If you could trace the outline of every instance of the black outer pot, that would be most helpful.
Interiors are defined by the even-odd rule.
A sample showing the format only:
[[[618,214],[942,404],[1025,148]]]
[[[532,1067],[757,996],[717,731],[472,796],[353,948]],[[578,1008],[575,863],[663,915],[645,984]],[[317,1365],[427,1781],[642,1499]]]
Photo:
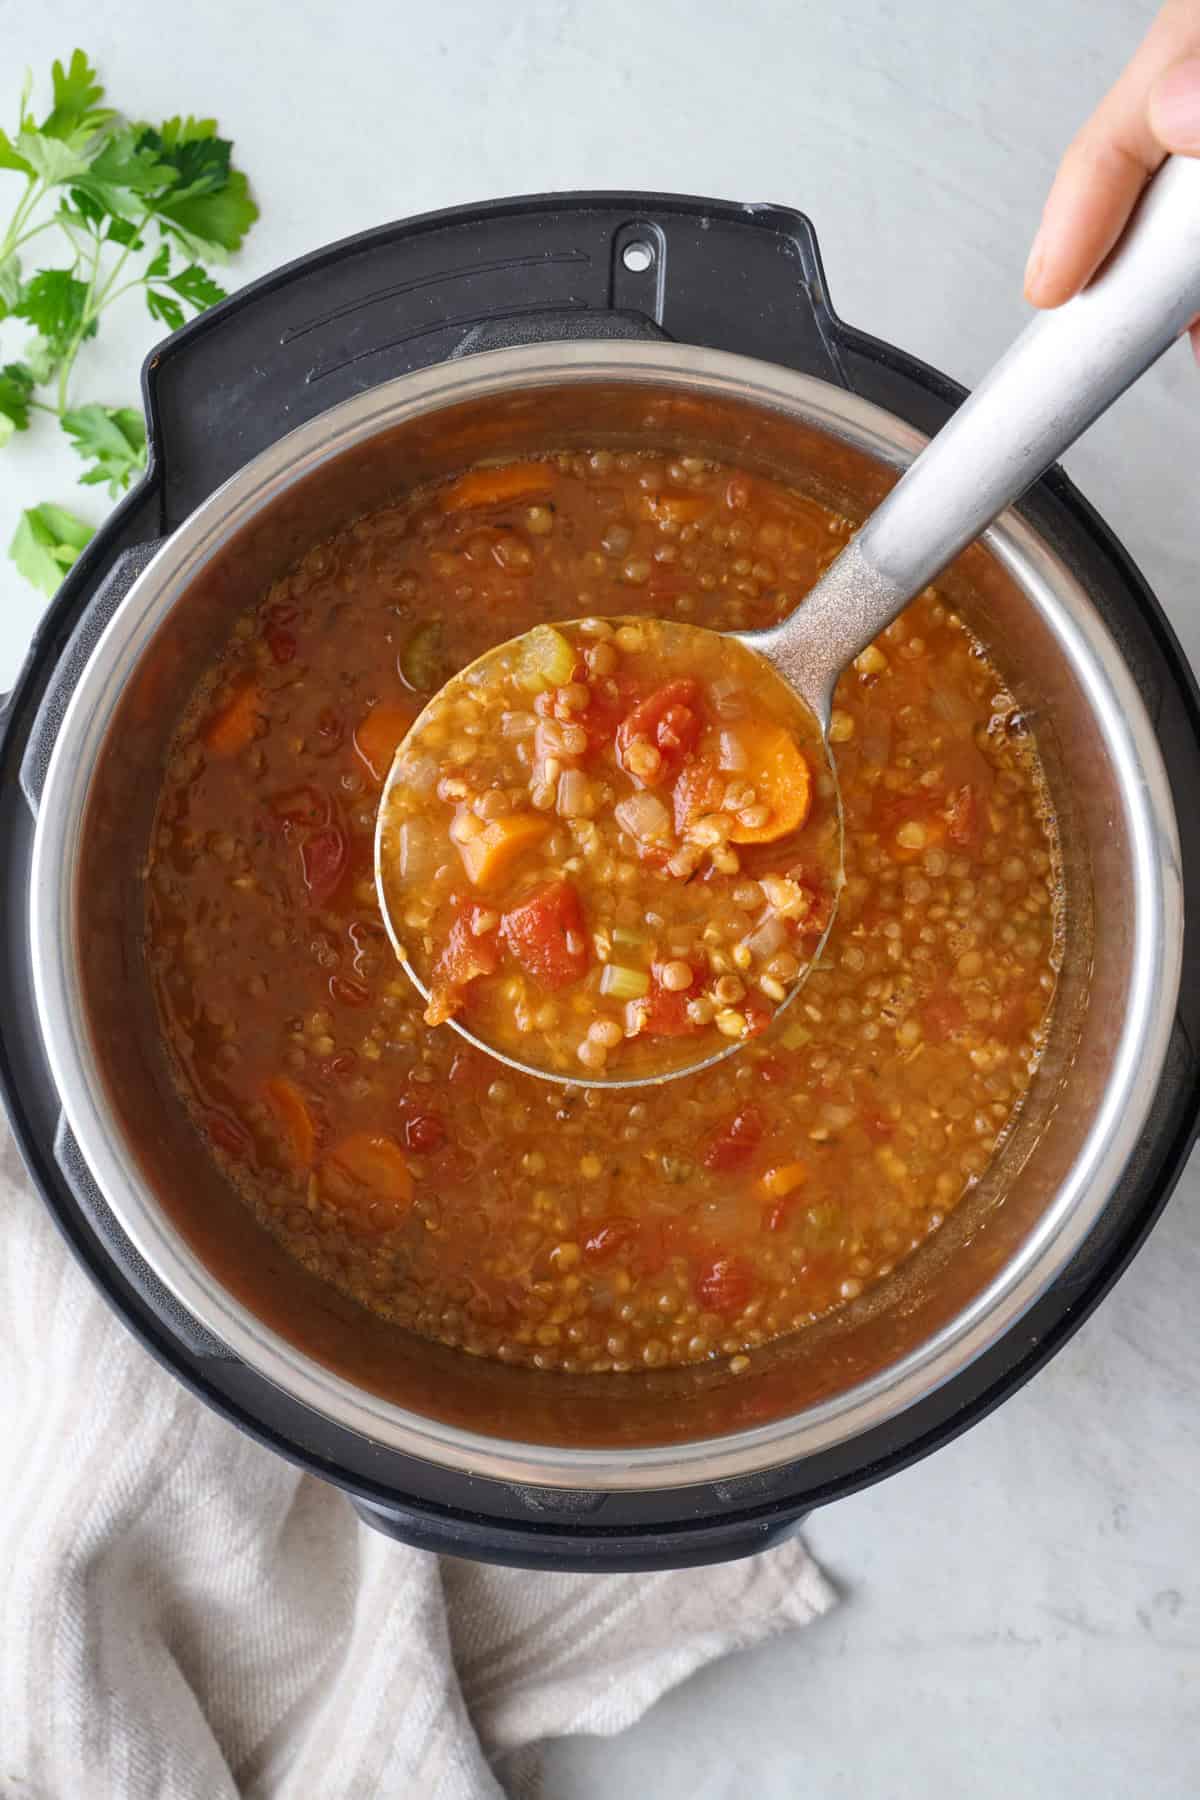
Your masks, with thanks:
[[[383,1448],[312,1413],[233,1357],[177,1306],[116,1226],[66,1133],[41,1046],[31,984],[26,911],[37,782],[82,654],[158,543],[228,476],[292,428],[355,393],[449,357],[541,339],[654,336],[760,357],[837,384],[933,434],[962,399],[964,390],[924,364],[841,323],[829,305],[813,227],[796,211],[674,196],[601,193],[520,198],[398,222],[317,252],[252,285],[157,348],[142,374],[150,440],[150,470],[84,552],[48,610],[15,689],[0,712],[0,1080],[16,1139],[35,1183],[74,1254],[143,1345],[204,1401],[268,1447],[346,1490],[367,1523],[411,1545],[485,1561],[569,1570],[632,1570],[703,1564],[754,1552],[789,1536],[812,1508],[874,1482],[948,1441],[1014,1391],[1068,1339],[1124,1269],[1165,1203],[1191,1149],[1200,1107],[1200,929],[1189,910],[1176,1026],[1147,1130],[1101,1223],[1064,1274],[998,1344],[934,1394],[870,1434],[794,1465],[736,1480],[641,1493],[592,1493],[522,1487],[452,1473]],[[1076,573],[1122,649],[1155,725],[1178,811],[1186,894],[1200,892],[1200,694],[1168,622],[1132,561],[1072,484],[1056,469],[1033,489],[1018,509]],[[648,269],[626,266],[629,244],[652,248]]]

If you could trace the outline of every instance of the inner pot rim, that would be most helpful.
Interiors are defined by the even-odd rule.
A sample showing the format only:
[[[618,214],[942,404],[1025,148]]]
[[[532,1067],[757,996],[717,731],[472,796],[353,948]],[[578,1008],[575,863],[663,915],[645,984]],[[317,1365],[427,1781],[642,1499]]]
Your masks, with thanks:
[[[1104,1212],[1149,1113],[1170,1034],[1180,979],[1183,921],[1180,852],[1168,781],[1151,722],[1118,649],[1071,570],[1012,512],[984,535],[985,547],[1039,609],[1087,696],[1120,779],[1136,899],[1128,1005],[1100,1103],[1067,1178],[1020,1250],[958,1314],[898,1362],[827,1401],[753,1429],[681,1443],[605,1449],[514,1442],[469,1431],[400,1407],[337,1375],[262,1323],[217,1281],[139,1178],[109,1102],[83,1007],[78,961],[78,856],[92,777],[118,693],[175,602],[235,534],[295,484],[377,433],[455,404],[544,387],[619,381],[733,400],[790,415],[895,468],[906,465],[927,440],[885,410],[811,377],[753,359],[687,346],[574,342],[485,353],[406,376],[344,402],[280,440],[226,482],[170,538],[135,583],[100,637],[67,706],[46,775],[32,853],[30,932],[35,994],[50,1071],[76,1144],[123,1231],[174,1298],[235,1355],[302,1404],[373,1441],[431,1463],[511,1482],[630,1491],[698,1484],[799,1461],[883,1424],[959,1373],[1009,1330],[1068,1264]]]

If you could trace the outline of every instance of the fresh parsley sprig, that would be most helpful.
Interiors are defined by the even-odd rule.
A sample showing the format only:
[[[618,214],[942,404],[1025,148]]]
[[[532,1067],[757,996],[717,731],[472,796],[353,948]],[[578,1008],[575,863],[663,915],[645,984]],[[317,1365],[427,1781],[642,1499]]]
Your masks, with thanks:
[[[238,249],[258,214],[244,174],[233,166],[231,142],[218,136],[216,120],[176,116],[156,125],[130,122],[109,106],[89,59],[77,48],[66,65],[56,60],[52,70],[53,106],[39,125],[31,108],[32,76],[26,75],[13,136],[0,128],[0,168],[24,179],[24,188],[0,240],[0,321],[19,321],[30,331],[19,359],[0,364],[0,448],[30,427],[33,413],[52,414],[84,462],[83,485],[104,484],[115,498],[146,465],[145,427],[139,410],[102,404],[70,405],[76,360],[110,305],[139,289],[151,318],[172,330],[226,295],[204,264],[221,262]],[[51,594],[91,534],[91,527],[60,507],[45,505],[24,512],[9,552],[22,574]],[[65,263],[46,254],[52,244],[67,252]]]

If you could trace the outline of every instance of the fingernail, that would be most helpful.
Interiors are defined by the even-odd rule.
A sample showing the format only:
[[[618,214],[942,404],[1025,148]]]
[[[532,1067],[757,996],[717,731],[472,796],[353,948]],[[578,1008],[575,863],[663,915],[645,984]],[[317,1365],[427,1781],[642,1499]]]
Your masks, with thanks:
[[[1149,100],[1149,121],[1155,136],[1167,150],[1200,155],[1200,58],[1192,58],[1167,71],[1153,87]]]
[[[1045,229],[1041,226],[1035,236],[1026,265],[1024,276],[1024,292],[1027,299],[1034,304],[1038,303],[1038,288],[1044,260],[1044,245]]]

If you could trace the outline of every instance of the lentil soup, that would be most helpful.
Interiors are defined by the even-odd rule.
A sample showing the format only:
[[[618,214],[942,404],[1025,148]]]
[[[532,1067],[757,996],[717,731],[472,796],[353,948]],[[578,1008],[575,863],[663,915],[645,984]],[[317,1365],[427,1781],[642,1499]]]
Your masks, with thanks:
[[[723,1063],[660,1088],[619,1093],[516,1076],[423,1017],[424,1003],[391,952],[374,897],[373,842],[379,794],[396,748],[432,692],[487,649],[532,628],[583,617],[670,617],[720,630],[764,627],[789,612],[850,534],[848,522],[771,480],[695,458],[598,450],[473,471],[361,519],[313,550],[246,613],[184,712],[168,762],[146,872],[146,956],[176,1079],[201,1136],[260,1223],[306,1267],[381,1316],[468,1352],[551,1370],[600,1372],[721,1360],[740,1373],[756,1345],[800,1328],[881,1280],[935,1229],[979,1177],[1019,1108],[1041,1055],[1062,941],[1056,842],[1033,739],[986,653],[935,590],[927,590],[839,682],[832,723],[846,823],[845,885],[824,951],[794,1005]],[[700,928],[736,945],[754,928],[757,904]]]
[[[735,639],[675,621],[591,618],[557,627],[543,624],[473,664],[437,694],[397,752],[381,806],[377,856],[392,938],[430,997],[427,1025],[461,1014],[480,1040],[530,1067],[577,1080],[609,1074],[648,1079],[701,1063],[764,1028],[809,967],[830,921],[841,872],[841,836],[835,789],[816,718],[769,666]]]

